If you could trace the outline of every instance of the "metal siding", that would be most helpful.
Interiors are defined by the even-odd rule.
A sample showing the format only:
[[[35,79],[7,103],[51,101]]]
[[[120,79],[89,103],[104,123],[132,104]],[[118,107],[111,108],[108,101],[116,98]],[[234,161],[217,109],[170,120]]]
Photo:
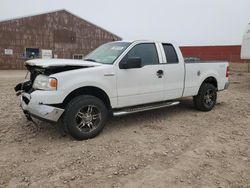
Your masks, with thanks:
[[[181,47],[181,51],[182,51],[184,57],[198,57],[202,60],[226,60],[232,62],[241,62],[240,55],[241,46],[235,45],[237,46],[185,46]]]
[[[120,40],[121,38],[90,23],[64,10],[49,13],[18,19],[0,22],[0,69],[24,69],[23,63],[26,59],[22,57],[26,48],[39,48],[41,54],[41,49],[51,49],[54,54],[58,55],[58,58],[72,58],[73,54],[87,54],[98,46],[104,43],[115,40]],[[4,49],[13,49],[13,55],[11,56],[4,55]],[[54,35],[56,31],[60,32],[56,39]],[[63,34],[62,30],[66,30],[65,35]],[[73,37],[72,41],[69,40]]]

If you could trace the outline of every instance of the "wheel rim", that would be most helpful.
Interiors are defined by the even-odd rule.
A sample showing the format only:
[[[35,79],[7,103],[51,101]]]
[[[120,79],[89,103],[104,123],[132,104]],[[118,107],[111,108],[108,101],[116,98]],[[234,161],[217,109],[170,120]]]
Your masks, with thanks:
[[[75,120],[77,128],[82,132],[87,133],[94,131],[99,125],[101,121],[101,115],[100,111],[96,106],[92,105],[88,105],[83,107],[76,113]]]
[[[210,107],[214,105],[216,98],[216,92],[214,90],[210,89],[208,90],[207,90],[204,96],[204,104],[208,107]]]

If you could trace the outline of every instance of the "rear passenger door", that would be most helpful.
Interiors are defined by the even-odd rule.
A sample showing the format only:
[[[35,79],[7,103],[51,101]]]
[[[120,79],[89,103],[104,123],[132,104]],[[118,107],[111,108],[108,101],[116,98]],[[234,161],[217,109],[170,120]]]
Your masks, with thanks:
[[[117,81],[118,103],[118,107],[123,107],[136,105],[154,102],[161,101],[164,99],[164,65],[160,64],[159,59],[160,52],[157,50],[157,46],[153,43],[139,43],[134,46],[127,54],[122,61],[126,61],[127,57],[128,58],[136,57],[141,58],[142,64],[142,68],[126,69],[122,69],[117,67]]]
[[[184,84],[184,73],[185,69],[184,68],[183,59],[179,59],[176,51],[173,45],[171,44],[166,43],[162,43],[161,45],[160,43],[162,53],[163,61],[164,64],[165,62],[165,69],[164,92],[164,100],[169,100],[182,97],[183,90]]]

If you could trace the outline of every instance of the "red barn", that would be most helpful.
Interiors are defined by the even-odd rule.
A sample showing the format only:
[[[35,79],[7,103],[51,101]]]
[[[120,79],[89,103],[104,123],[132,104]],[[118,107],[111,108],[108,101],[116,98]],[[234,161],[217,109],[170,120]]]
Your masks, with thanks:
[[[48,56],[52,58],[67,58],[82,59],[84,55],[85,55],[103,43],[121,39],[120,37],[83,19],[65,10],[60,10],[21,18],[3,21],[0,21],[0,69],[23,69],[24,67],[23,62],[29,59],[36,58],[41,58],[44,56]]]
[[[201,59],[202,60],[225,60],[231,62],[238,62],[242,61],[240,58],[241,45],[232,45],[230,46],[182,46],[181,49],[182,52],[184,57],[197,57]]]

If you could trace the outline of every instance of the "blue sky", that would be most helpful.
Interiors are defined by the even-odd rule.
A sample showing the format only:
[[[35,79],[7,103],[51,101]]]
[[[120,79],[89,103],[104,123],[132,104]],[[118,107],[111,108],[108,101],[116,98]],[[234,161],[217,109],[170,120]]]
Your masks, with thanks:
[[[0,0],[0,20],[8,19],[30,15],[61,9],[65,9],[120,36],[125,39],[146,39],[164,41],[172,41],[181,45],[237,45],[241,43],[243,33],[248,23],[250,23],[250,0],[160,0],[102,0],[21,0]]]

